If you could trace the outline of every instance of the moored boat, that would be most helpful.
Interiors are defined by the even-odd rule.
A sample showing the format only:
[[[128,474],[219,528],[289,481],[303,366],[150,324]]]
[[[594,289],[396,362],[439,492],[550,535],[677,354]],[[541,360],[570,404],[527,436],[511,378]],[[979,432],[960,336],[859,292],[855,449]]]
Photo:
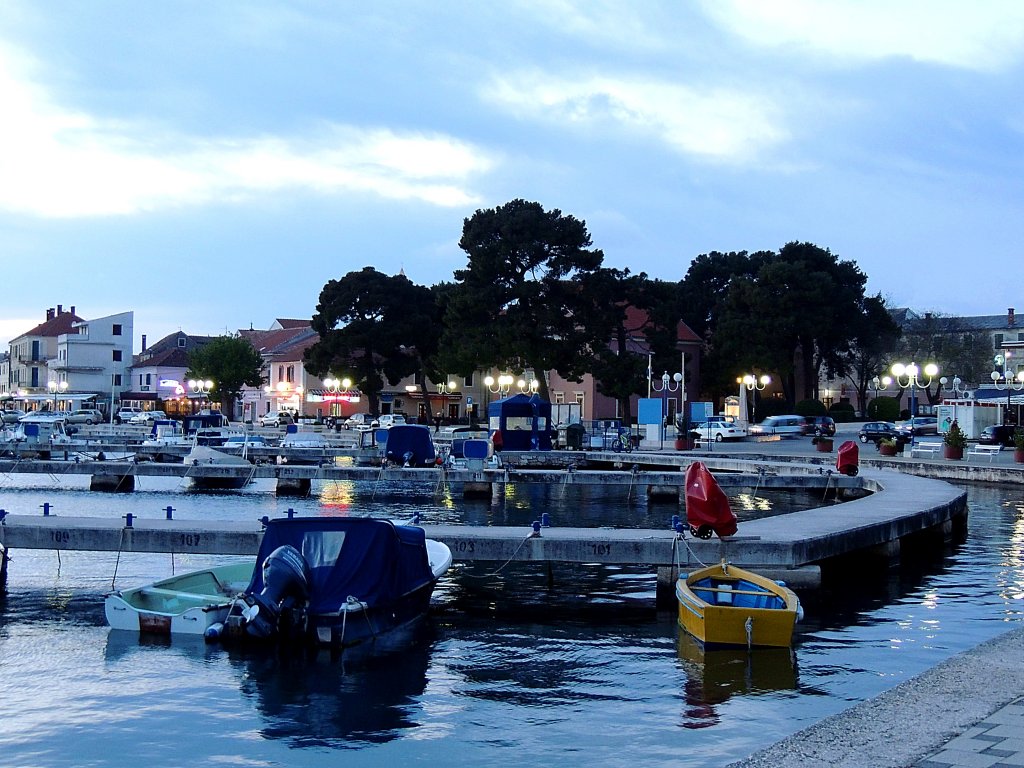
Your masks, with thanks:
[[[168,635],[173,634],[205,635],[210,625],[224,622],[233,599],[248,586],[255,562],[250,558],[232,563],[178,575],[136,588],[116,591],[107,595],[104,603],[106,619],[113,629]]]
[[[747,570],[723,562],[680,576],[675,587],[678,604],[678,623],[686,631],[708,646],[783,647],[791,645],[794,626],[802,612],[798,596],[784,584]]]
[[[358,645],[415,622],[426,613],[435,584],[451,565],[451,552],[443,542],[427,539],[421,527],[395,524],[383,519],[330,517],[281,519],[268,521],[249,588],[235,600],[225,622],[224,642],[251,641],[323,644],[341,648]]]
[[[249,460],[241,456],[228,453],[206,445],[194,445],[183,461],[190,468],[188,476],[191,480],[194,488],[207,490],[226,489],[241,489],[252,480],[253,465]],[[229,468],[237,471],[227,474],[221,475],[211,474],[192,474],[192,468],[199,469],[203,467]],[[238,473],[238,469],[246,470],[246,473]]]

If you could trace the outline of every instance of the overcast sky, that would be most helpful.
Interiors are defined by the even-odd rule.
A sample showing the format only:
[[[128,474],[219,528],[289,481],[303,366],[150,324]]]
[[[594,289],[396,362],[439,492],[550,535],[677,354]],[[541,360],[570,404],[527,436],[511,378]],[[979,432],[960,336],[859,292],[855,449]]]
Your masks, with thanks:
[[[1024,236],[1024,2],[994,0],[793,0],[453,2],[144,2],[0,0],[0,254],[5,265],[0,340],[5,341],[44,320],[46,307],[72,305],[87,319],[134,309],[136,333],[153,341],[179,328],[198,335],[267,326],[276,317],[309,318],[324,282],[369,265],[428,286],[447,279],[467,261],[457,245],[465,217],[521,197],[584,219],[607,265],[679,281],[696,255],[713,250],[776,250],[790,240],[809,241],[861,266],[869,287],[899,306],[957,314],[999,314],[1024,304],[1020,271]]]

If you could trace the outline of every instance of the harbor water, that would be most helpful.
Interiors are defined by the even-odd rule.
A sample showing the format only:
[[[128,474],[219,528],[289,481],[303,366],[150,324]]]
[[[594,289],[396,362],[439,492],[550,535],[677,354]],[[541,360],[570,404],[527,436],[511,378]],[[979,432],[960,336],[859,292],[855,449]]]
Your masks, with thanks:
[[[805,600],[807,615],[790,650],[706,652],[677,630],[674,611],[655,609],[655,575],[642,569],[590,566],[556,567],[493,563],[456,564],[436,589],[430,617],[394,647],[335,658],[326,652],[297,658],[229,650],[197,640],[157,641],[107,629],[102,596],[113,587],[133,586],[225,558],[170,555],[32,551],[12,552],[7,594],[0,605],[0,758],[4,765],[42,768],[94,766],[351,766],[457,764],[479,766],[723,766],[1022,623],[1024,616],[1024,492],[1020,488],[970,486],[968,539],[929,558],[855,581],[848,572]],[[554,525],[662,527],[678,509],[672,504],[649,502],[623,490],[552,487],[517,487],[489,500],[465,500],[443,488],[374,487],[339,482],[317,487],[309,499],[277,499],[269,484],[225,494],[189,493],[178,481],[145,479],[133,494],[88,493],[81,478],[0,477],[0,507],[13,514],[42,514],[42,504],[56,515],[163,517],[169,505],[175,518],[250,519],[286,513],[376,515],[405,521],[418,512],[428,532],[431,522],[524,526],[548,511]],[[817,501],[785,495],[736,498],[740,516],[770,514]]]

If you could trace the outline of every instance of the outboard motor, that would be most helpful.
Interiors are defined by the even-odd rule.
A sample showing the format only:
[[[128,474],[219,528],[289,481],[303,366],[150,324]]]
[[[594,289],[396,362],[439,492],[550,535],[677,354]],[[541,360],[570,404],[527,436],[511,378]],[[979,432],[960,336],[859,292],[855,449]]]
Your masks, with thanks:
[[[732,511],[727,497],[711,473],[703,463],[698,461],[691,464],[687,469],[685,479],[685,501],[687,521],[692,534],[698,538],[707,539],[714,533],[721,537],[734,535],[738,530],[737,519]]]
[[[859,469],[859,447],[856,442],[849,440],[841,445],[839,449],[836,464],[837,470],[842,474],[852,477],[857,476]]]
[[[259,595],[251,595],[251,604],[243,612],[246,622],[246,633],[255,638],[269,638],[278,631],[282,610],[298,603],[305,603],[309,597],[311,578],[309,566],[299,551],[290,545],[283,545],[271,552],[263,562],[263,588]]]

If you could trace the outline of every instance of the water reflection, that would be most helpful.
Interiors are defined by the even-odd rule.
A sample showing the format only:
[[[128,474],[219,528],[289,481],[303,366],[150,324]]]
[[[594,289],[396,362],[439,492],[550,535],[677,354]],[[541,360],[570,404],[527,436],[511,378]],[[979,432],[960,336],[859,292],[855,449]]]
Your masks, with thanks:
[[[726,649],[708,649],[684,631],[678,630],[677,655],[686,675],[686,681],[684,685],[686,708],[683,713],[682,727],[692,729],[711,727],[720,723],[717,706],[735,695],[747,696],[784,690],[796,690],[798,682],[796,655],[792,648]]]
[[[267,738],[285,740],[290,747],[360,748],[368,744],[381,744],[399,737],[402,732],[419,725],[415,716],[417,700],[425,691],[434,635],[432,627],[426,622],[404,633],[394,633],[387,643],[361,650],[350,649],[340,656],[325,650],[289,653],[258,650],[229,649],[228,655],[243,694],[252,700],[266,723],[261,732]]]

